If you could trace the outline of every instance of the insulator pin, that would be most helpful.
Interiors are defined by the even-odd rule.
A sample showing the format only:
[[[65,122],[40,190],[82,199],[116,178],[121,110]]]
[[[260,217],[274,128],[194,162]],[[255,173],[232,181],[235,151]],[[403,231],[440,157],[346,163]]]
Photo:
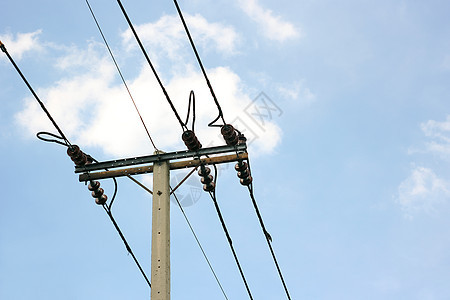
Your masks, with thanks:
[[[251,184],[252,180],[252,177],[249,170],[248,165],[246,162],[240,161],[235,165],[235,169],[237,172],[238,170],[237,175],[240,179],[240,183],[243,185],[247,186]]]
[[[182,135],[182,139],[189,150],[194,151],[196,151],[203,147],[197,138],[194,132],[190,130],[185,130]]]
[[[205,191],[209,192],[214,190],[215,189],[215,185],[213,181],[213,177],[214,176],[210,175],[211,171],[211,169],[207,167],[202,166],[198,172],[198,173],[201,178],[201,183],[202,181],[204,191]]]
[[[234,127],[230,124],[227,124],[221,127],[221,133],[225,140],[227,145],[230,146],[234,146],[238,144],[239,140],[239,138]]]

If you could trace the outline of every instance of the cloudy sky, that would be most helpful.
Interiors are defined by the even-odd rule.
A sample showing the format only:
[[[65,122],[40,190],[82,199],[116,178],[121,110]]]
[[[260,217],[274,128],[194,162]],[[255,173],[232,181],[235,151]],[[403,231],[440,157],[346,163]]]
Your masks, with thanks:
[[[288,287],[293,299],[448,299],[450,295],[450,217],[450,26],[448,1],[285,1],[254,0],[216,1],[179,1],[227,121],[241,129],[249,139],[249,151],[256,197]],[[102,208],[96,205],[85,185],[79,182],[64,147],[40,141],[35,136],[38,131],[56,132],[4,54],[0,52],[0,139],[2,178],[0,217],[0,299],[149,299],[149,289]],[[70,141],[100,161],[153,154],[153,148],[84,1],[1,1],[0,38]],[[135,1],[122,1],[182,119],[186,116],[190,90],[196,92],[196,131],[203,146],[222,145],[218,129],[206,126],[218,115],[172,1]],[[156,146],[166,152],[184,149],[180,127],[115,1],[91,0],[91,4]],[[246,189],[239,184],[232,165],[221,165],[218,173],[217,197],[254,299],[287,299],[284,292]],[[199,190],[199,176],[193,176],[179,189],[180,200],[229,300],[248,298],[210,197]],[[173,198],[171,213],[171,299],[225,299]],[[150,272],[151,196],[129,180],[120,179],[113,213],[145,271]],[[107,180],[101,182],[108,196],[113,194],[113,184]],[[187,171],[175,171],[171,174],[174,185]],[[151,188],[152,175],[136,177]]]

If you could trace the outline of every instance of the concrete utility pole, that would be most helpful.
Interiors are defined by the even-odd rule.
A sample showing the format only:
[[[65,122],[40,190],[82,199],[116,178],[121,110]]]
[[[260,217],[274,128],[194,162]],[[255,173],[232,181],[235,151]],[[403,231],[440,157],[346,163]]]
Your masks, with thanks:
[[[81,173],[78,180],[81,182],[97,179],[105,179],[115,177],[128,176],[153,172],[153,194],[152,217],[151,276],[151,300],[170,300],[170,185],[170,170],[189,168],[210,164],[218,164],[237,161],[242,161],[248,159],[247,148],[246,143],[242,143],[235,146],[223,146],[207,148],[203,148],[196,151],[180,151],[168,153],[157,151],[154,155],[121,159],[110,161],[94,163],[79,167],[75,167],[75,173]],[[223,153],[229,153],[227,155],[208,157],[210,155],[222,154]],[[141,165],[137,167],[129,167],[129,166]],[[202,156],[206,156],[205,158],[199,158]],[[118,167],[120,169],[111,170]],[[109,171],[100,171],[105,169]]]
[[[170,180],[170,170],[168,161],[163,161],[154,163],[153,170],[153,196],[152,219],[152,233],[151,256],[151,281],[152,285],[151,292],[151,300],[170,300],[170,188],[169,184]]]

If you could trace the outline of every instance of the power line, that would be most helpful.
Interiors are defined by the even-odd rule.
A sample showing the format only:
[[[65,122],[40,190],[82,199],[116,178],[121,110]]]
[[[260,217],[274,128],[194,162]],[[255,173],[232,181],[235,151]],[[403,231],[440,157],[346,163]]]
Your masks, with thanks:
[[[134,254],[125,237],[120,229],[120,228],[115,220],[109,207],[105,204],[103,205],[102,205],[105,211],[109,217],[116,230],[121,238],[127,250],[132,257],[141,273],[144,278],[151,289],[151,284],[149,280],[141,266],[139,262]]]
[[[216,211],[225,234],[236,263],[242,279],[245,286],[250,299],[252,300],[253,298],[249,287],[241,266],[233,245],[232,240],[228,231],[218,204],[215,191],[216,191],[215,186],[216,188],[217,176],[217,168],[214,164],[213,166],[215,170],[214,183],[214,187],[212,191],[208,191],[210,196],[213,201]],[[204,175],[207,172],[203,172]],[[204,164],[202,167],[205,168]]]
[[[175,192],[179,185],[173,189],[171,187],[171,192],[176,200],[177,204],[185,219],[187,224],[191,231],[210,269],[224,297],[228,300],[228,298],[219,279],[218,278],[213,267],[208,258],[196,234],[194,229],[191,224]],[[131,250],[123,235],[118,227],[116,222],[114,221],[111,212],[110,214],[111,203],[109,207],[105,205],[104,207],[120,236],[123,240],[127,249],[127,250]],[[129,178],[138,184],[138,185],[151,194],[154,194],[151,190],[141,183],[132,177],[128,175]],[[148,280],[134,255],[131,251],[133,258],[141,271],[146,280]],[[186,178],[190,176],[197,168],[193,168],[193,170],[186,177]],[[184,178],[180,184],[186,180]]]
[[[120,0],[117,0],[117,1],[124,16],[137,42],[141,49],[143,54],[152,70],[166,98],[166,99],[175,115],[183,130],[187,130],[186,126],[181,119],[164,86],[161,80],[158,75],[156,70],[151,61],[133,25],[127,13]]]
[[[210,82],[205,69],[199,55],[187,25],[184,18],[181,10],[178,4],[177,0],[173,0],[180,18],[183,24],[184,28],[189,40],[196,57],[203,74],[210,91],[211,94],[219,112],[219,115],[213,121],[208,124],[208,126],[220,126],[218,125],[212,125],[221,118],[225,126],[226,124],[221,107],[215,94],[212,86]]]
[[[272,242],[272,238],[266,229],[255,198],[254,193],[253,186],[253,182],[251,182],[251,183],[247,185],[248,190],[256,213],[262,230],[269,248],[274,262],[279,275],[281,281],[285,291],[286,295],[289,300],[291,299],[288,289],[281,271],[281,269],[278,262],[271,244]],[[249,160],[247,160],[249,172],[251,173]]]
[[[0,41],[0,48],[7,56],[10,61],[13,65],[16,70],[35,98],[53,125],[59,133],[62,140],[64,140],[65,144],[66,145],[70,147],[72,147],[72,146],[52,116],[38,96],[15,62],[8,52],[4,44]]]
[[[127,241],[125,237],[112,214],[112,206],[116,197],[118,189],[118,184],[116,178],[113,177],[112,179],[114,183],[114,192],[109,204],[106,203],[107,199],[102,188],[100,188],[100,183],[97,181],[89,180],[90,182],[88,189],[92,192],[92,196],[97,199],[95,202],[103,207],[108,216],[123,242],[128,252],[132,257],[136,265],[151,289],[151,284],[137,259]],[[78,146],[75,145],[73,146],[76,151],[68,151],[69,155],[76,165],[82,167],[89,163],[95,162],[98,163],[98,161],[91,156],[86,154],[80,150]],[[104,169],[107,171],[109,169]]]
[[[222,293],[227,300],[228,300],[228,298],[216,274],[204,250],[192,226],[190,222],[175,193],[175,190],[172,190],[172,194],[173,194],[180,209],[192,233],[204,257],[216,281],[220,288]]]
[[[86,3],[89,9],[98,29],[108,50],[111,57],[121,78],[124,85],[134,106],[143,126],[156,152],[158,150],[150,134],[137,106],[135,102],[128,86],[124,78],[116,60],[110,47],[106,39],[100,26],[88,0],[86,0]]]

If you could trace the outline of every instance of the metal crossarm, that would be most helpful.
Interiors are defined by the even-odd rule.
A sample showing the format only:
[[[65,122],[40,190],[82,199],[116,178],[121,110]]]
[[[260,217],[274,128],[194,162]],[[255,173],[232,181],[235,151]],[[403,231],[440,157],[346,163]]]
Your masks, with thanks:
[[[244,143],[233,146],[223,146],[204,148],[200,149],[197,151],[179,151],[132,158],[128,158],[108,161],[96,163],[94,163],[80,167],[75,167],[75,173],[80,173],[123,167],[135,165],[151,163],[185,158],[196,157],[225,153],[230,152],[245,152],[247,149],[247,145]]]

